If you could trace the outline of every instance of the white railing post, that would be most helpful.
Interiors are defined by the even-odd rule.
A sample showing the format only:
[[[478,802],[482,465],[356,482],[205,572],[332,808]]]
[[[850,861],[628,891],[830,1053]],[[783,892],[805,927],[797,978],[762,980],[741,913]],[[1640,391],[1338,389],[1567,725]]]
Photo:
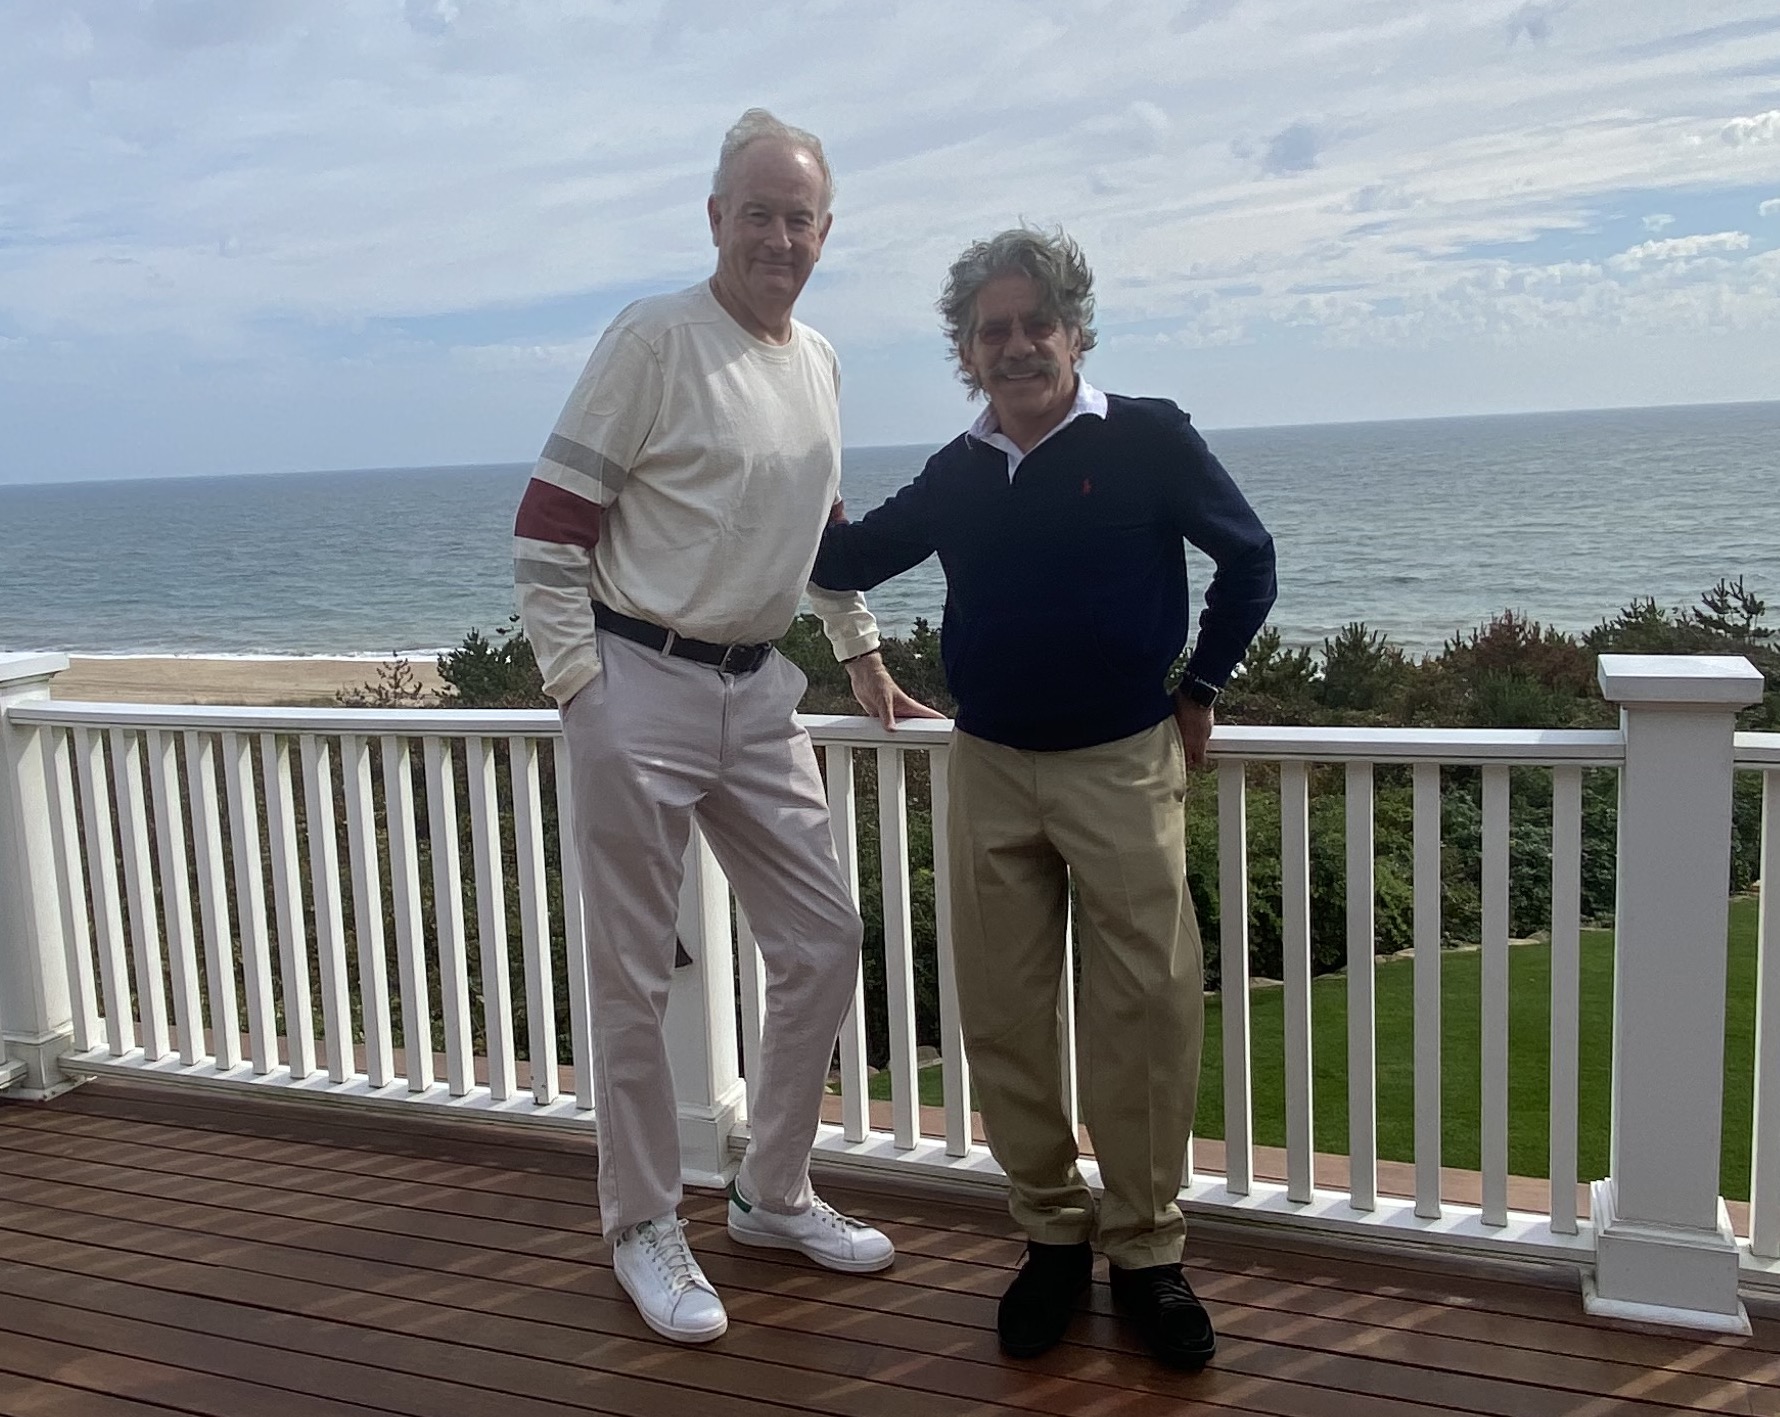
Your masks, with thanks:
[[[679,907],[678,933],[692,962],[675,970],[664,1023],[677,1100],[683,1178],[694,1185],[723,1186],[733,1177],[729,1140],[745,1109],[745,1085],[740,1074],[736,1018],[735,965],[728,883],[696,827],[689,845]]]
[[[44,729],[11,722],[9,711],[19,704],[48,699],[51,678],[69,665],[66,655],[50,653],[0,653],[0,1041],[0,1078],[13,1083],[11,1095],[39,1099],[67,1090],[74,1083],[60,1071],[58,1060],[72,1046],[73,1022],[54,834],[57,811],[52,803]]]
[[[1603,696],[1620,707],[1625,754],[1619,793],[1610,1173],[1592,1186],[1591,1207],[1597,1245],[1595,1274],[1585,1282],[1585,1305],[1591,1313],[1727,1332],[1750,1332],[1737,1292],[1740,1256],[1719,1190],[1734,724],[1737,710],[1761,698],[1762,676],[1744,657],[1602,655],[1598,667]]]

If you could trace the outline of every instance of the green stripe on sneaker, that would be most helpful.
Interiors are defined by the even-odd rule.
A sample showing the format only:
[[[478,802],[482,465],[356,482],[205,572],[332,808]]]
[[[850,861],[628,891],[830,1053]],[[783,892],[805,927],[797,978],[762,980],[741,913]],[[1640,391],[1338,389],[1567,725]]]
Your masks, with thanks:
[[[729,1198],[744,1214],[751,1213],[753,1206],[744,1199],[739,1190],[739,1181],[732,1180],[729,1190]]]

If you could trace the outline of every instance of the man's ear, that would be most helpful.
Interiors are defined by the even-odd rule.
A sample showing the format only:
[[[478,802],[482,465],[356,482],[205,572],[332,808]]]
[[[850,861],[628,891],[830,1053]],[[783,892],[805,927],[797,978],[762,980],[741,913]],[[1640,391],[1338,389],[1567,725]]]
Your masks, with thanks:
[[[721,209],[718,197],[714,194],[707,198],[707,214],[714,246],[720,244]]]

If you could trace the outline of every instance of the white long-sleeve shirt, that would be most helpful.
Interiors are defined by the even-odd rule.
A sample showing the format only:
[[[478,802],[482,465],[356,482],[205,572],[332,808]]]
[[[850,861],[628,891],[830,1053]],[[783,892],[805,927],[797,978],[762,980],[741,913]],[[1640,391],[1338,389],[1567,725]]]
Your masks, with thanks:
[[[520,616],[551,696],[563,704],[600,671],[592,600],[690,637],[727,644],[776,640],[787,631],[806,588],[840,660],[867,653],[879,645],[876,625],[859,593],[833,593],[807,583],[840,484],[839,365],[827,340],[799,322],[785,346],[763,343],[743,330],[702,283],[685,291],[638,301],[620,314],[596,346],[535,467],[515,523],[515,580]]]

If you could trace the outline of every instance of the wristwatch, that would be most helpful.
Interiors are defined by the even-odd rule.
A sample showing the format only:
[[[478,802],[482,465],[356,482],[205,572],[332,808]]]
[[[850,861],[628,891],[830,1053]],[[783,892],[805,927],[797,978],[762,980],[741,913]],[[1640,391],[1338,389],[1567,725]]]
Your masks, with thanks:
[[[1186,675],[1180,682],[1177,692],[1184,698],[1200,707],[1209,709],[1217,702],[1221,691],[1219,687],[1191,675]]]

